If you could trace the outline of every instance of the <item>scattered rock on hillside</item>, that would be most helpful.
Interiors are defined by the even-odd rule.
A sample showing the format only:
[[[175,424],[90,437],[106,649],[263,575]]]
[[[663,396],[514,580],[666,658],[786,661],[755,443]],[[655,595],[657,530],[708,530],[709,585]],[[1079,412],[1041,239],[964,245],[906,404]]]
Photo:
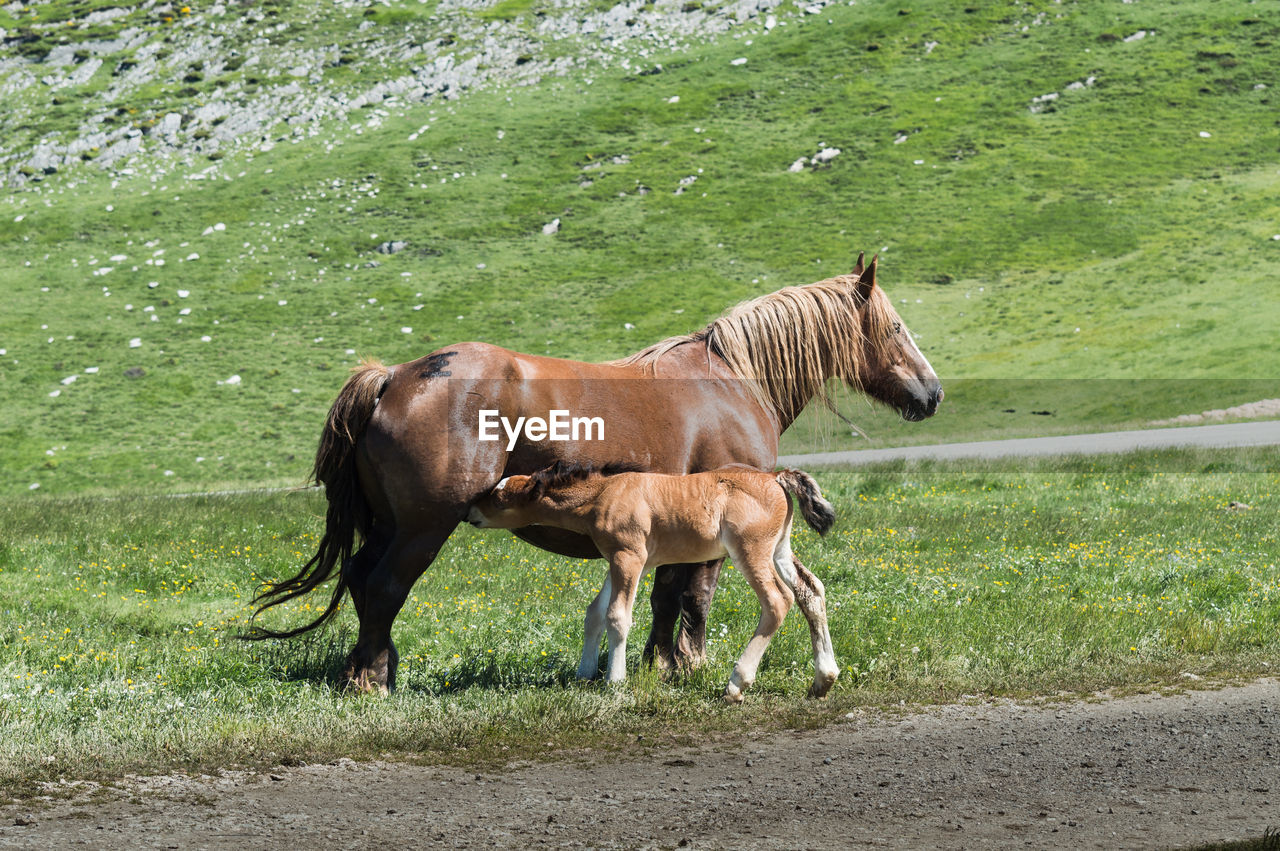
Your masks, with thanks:
[[[386,26],[370,19],[351,29],[341,47],[322,45],[304,38],[278,39],[269,35],[291,27],[288,13],[220,3],[204,8],[182,7],[161,31],[154,28],[153,5],[111,7],[71,18],[45,53],[0,57],[0,95],[6,103],[0,118],[0,177],[15,187],[85,163],[126,174],[131,169],[163,169],[174,161],[190,166],[195,155],[216,161],[233,152],[267,151],[280,142],[295,141],[337,124],[359,134],[415,102],[456,100],[463,92],[492,85],[524,86],[592,64],[644,68],[655,54],[678,53],[737,28],[757,25],[757,32],[779,26],[781,0],[732,0],[718,5],[695,3],[620,4],[600,10],[585,0],[567,0],[515,20],[494,20],[476,13],[491,11],[492,0],[461,0],[440,6],[413,26]],[[80,127],[38,138],[33,132],[54,91],[54,99],[84,98]],[[340,26],[360,5],[341,0],[308,23]],[[109,20],[117,30],[114,37],[75,41],[76,34]],[[153,86],[173,83],[180,88],[159,101],[140,95]],[[822,10],[829,0],[820,0],[780,16],[793,19]]]
[[[393,255],[403,250],[408,247],[407,241],[395,240],[390,241],[386,241],[378,245],[375,250],[379,253],[386,255]]]

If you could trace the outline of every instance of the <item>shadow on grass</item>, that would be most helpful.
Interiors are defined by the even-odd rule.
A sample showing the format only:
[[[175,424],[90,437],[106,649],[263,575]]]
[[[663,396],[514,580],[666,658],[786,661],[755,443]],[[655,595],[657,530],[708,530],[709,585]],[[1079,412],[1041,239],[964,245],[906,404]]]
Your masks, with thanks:
[[[335,690],[341,689],[339,683],[350,647],[354,641],[354,633],[346,627],[313,632],[287,639],[267,639],[246,646],[244,651],[249,659],[268,676],[282,682],[304,681],[324,684]]]
[[[401,661],[401,687],[409,691],[442,694],[462,692],[474,688],[492,691],[511,691],[533,688],[565,688],[576,682],[576,661],[562,654],[554,653],[537,657],[475,652],[458,658],[446,666],[417,664],[410,667]]]
[[[576,662],[558,653],[534,658],[476,652],[457,659],[445,666],[402,658],[399,664],[397,690],[418,693],[441,694],[461,692],[473,688],[495,691],[506,691],[531,688],[563,688],[576,681]],[[345,627],[332,631],[313,632],[287,639],[269,639],[254,643],[245,649],[248,659],[266,675],[280,682],[309,682],[326,685],[335,691],[344,691],[341,679],[348,653],[355,637],[354,632]]]
[[[608,688],[602,674],[589,682],[577,679],[577,654],[527,655],[481,651],[463,652],[448,664],[409,657],[401,659],[398,671],[397,691],[414,694],[441,695],[457,694],[474,689],[493,692],[511,692],[523,690],[581,688]],[[270,639],[254,643],[244,649],[249,661],[267,676],[279,682],[307,682],[322,684],[339,693],[345,692],[341,679],[347,656],[356,635],[346,627],[310,633],[288,639]],[[724,684],[706,669],[670,671],[654,669],[636,659],[628,663],[628,679],[651,680],[718,697]]]

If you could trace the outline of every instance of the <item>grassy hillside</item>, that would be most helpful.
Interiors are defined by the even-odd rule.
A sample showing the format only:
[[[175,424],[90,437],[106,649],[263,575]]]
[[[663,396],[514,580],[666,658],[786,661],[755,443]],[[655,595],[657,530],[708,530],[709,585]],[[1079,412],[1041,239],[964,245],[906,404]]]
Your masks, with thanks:
[[[83,493],[122,488],[185,490],[301,481],[325,411],[358,353],[401,362],[456,340],[481,339],[528,351],[583,358],[609,358],[697,326],[740,298],[845,271],[859,249],[882,252],[882,280],[944,379],[978,379],[913,436],[931,439],[999,426],[1009,379],[1040,378],[1059,418],[1020,418],[1015,430],[1133,422],[1280,394],[1274,318],[1280,314],[1280,204],[1274,190],[1280,163],[1274,99],[1280,23],[1233,4],[1189,3],[860,3],[803,15],[786,5],[771,31],[757,17],[677,53],[626,48],[614,62],[589,61],[531,87],[487,83],[457,100],[400,98],[269,130],[270,145],[192,146],[102,168],[92,160],[32,176],[0,197],[0,279],[7,305],[0,317],[0,492]],[[362,43],[432,35],[434,8],[400,3],[323,18],[324,39]],[[538,5],[507,2],[484,10],[447,9],[452,34],[464,18],[504,27],[548,64],[557,42],[538,38]],[[69,105],[102,104],[102,82],[62,85],[11,146],[43,138],[45,121],[70,134]],[[205,77],[137,98],[155,116],[197,107],[219,93]],[[354,74],[363,86],[404,71],[394,63],[337,59],[333,77],[292,81],[333,95]],[[300,32],[308,5],[278,4],[274,18]],[[1185,382],[1084,385],[1057,379],[1195,379]],[[841,149],[827,165],[787,168],[827,146]],[[19,21],[0,21],[13,57]],[[392,256],[374,250],[391,239],[409,244]],[[225,15],[225,39],[249,38]],[[242,68],[223,88],[249,86]],[[39,62],[7,72],[42,74]]]

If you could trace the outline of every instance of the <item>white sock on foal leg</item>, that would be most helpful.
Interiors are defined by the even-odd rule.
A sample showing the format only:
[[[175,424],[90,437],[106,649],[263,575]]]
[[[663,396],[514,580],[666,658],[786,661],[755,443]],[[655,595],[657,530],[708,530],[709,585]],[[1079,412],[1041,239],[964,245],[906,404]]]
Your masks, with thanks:
[[[611,579],[607,576],[600,591],[587,610],[584,623],[584,642],[580,664],[577,673],[578,679],[593,679],[598,675],[600,647],[605,629],[606,614],[611,596]]]

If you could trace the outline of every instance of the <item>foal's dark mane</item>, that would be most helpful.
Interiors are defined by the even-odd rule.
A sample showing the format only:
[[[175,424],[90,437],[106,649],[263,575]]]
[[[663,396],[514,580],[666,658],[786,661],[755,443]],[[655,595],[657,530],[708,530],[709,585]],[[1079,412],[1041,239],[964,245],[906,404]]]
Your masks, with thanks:
[[[632,462],[611,462],[601,465],[588,462],[560,459],[550,466],[539,470],[530,475],[533,498],[538,498],[546,491],[561,488],[594,476],[611,476],[623,473],[644,471],[641,466]]]

